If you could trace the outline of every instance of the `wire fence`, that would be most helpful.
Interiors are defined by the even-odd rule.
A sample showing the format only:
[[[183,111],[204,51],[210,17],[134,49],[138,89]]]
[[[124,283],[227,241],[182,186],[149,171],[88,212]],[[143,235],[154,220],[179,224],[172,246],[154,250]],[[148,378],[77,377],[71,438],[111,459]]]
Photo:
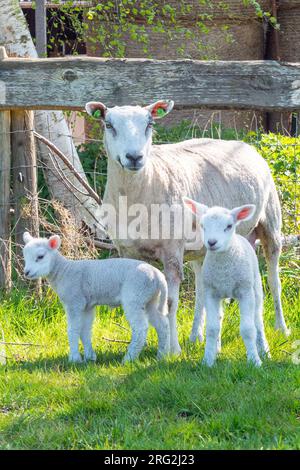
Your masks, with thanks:
[[[97,239],[87,225],[80,223],[83,206],[87,210],[86,202],[92,195],[82,186],[57,155],[46,147],[36,146],[36,162],[35,169],[38,175],[38,189],[39,227],[41,236],[46,236],[52,233],[59,233],[63,239],[63,248],[66,254],[71,257],[89,257],[94,258],[99,256],[99,245],[102,250],[104,246],[97,244]],[[272,171],[281,201],[283,220],[283,234],[297,236],[300,232],[300,137],[294,138],[277,134],[264,134],[257,128],[242,137],[256,147],[267,161]],[[91,135],[80,137],[75,137],[71,133],[61,135],[75,143],[77,151],[81,157],[82,168],[78,168],[74,146],[70,146],[74,152],[69,159],[81,178],[88,182],[94,192],[102,197],[106,179],[106,159],[101,137],[97,138]],[[23,261],[20,254],[22,246],[18,241],[17,233],[21,217],[25,217],[25,221],[30,220],[30,200],[37,196],[27,192],[28,205],[24,204],[23,195],[18,200],[11,189],[11,196],[8,203],[11,216],[10,238],[1,240],[1,244],[12,250],[13,286],[19,287],[19,281],[23,280]],[[170,143],[187,138],[202,137],[227,138],[241,138],[241,133],[236,129],[229,137],[220,124],[216,125],[211,121],[203,130],[199,126],[195,119],[193,122],[182,127],[180,132],[170,130],[156,133],[154,137],[155,143]],[[8,178],[18,178],[22,184],[22,172],[27,166],[13,165],[8,168],[2,168],[2,179],[5,172]],[[55,194],[49,187],[49,173],[55,176],[62,188],[61,194]],[[191,275],[187,275],[188,283],[185,287],[189,292],[193,291]],[[33,133],[33,128],[25,131],[10,131],[11,136],[19,132]],[[73,195],[67,198],[67,204],[64,204],[64,190]],[[299,260],[299,250],[295,247],[292,256]],[[105,256],[116,256],[116,252],[110,248]],[[54,137],[49,125],[47,135],[50,141]],[[16,208],[21,205],[23,209],[20,215],[16,217],[17,212]],[[94,223],[99,222],[93,213]],[[10,187],[13,188],[13,180]],[[0,209],[4,209],[3,203]]]

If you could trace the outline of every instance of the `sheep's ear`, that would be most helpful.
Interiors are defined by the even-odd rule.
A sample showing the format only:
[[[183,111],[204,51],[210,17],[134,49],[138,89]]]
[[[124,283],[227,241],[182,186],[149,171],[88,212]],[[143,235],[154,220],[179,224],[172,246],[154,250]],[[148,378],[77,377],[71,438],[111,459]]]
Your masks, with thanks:
[[[208,208],[207,206],[197,202],[189,198],[185,197],[183,197],[183,201],[185,206],[186,207],[195,215],[202,217],[207,210]]]
[[[30,234],[29,232],[24,232],[23,235],[23,240],[25,244],[29,243],[33,238]]]
[[[252,204],[248,204],[250,205],[246,205],[235,208],[231,211],[231,214],[236,224],[238,224],[242,221],[244,221],[248,220],[252,218],[256,209],[256,206]]]
[[[157,119],[161,118],[165,116],[172,110],[174,105],[174,101],[170,100],[161,100],[156,102],[145,107],[150,113],[151,114],[153,119]]]
[[[59,249],[61,244],[61,240],[59,236],[58,235],[54,235],[50,237],[48,241],[48,247],[53,250],[57,250]]]
[[[100,120],[104,120],[107,111],[107,107],[102,103],[100,102],[88,102],[85,106],[86,112],[95,119]]]

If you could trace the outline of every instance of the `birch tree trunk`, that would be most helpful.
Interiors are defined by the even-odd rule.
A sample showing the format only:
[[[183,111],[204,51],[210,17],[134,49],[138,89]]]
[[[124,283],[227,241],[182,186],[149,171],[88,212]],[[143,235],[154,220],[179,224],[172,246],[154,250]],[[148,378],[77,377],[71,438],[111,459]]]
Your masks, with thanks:
[[[39,147],[39,157],[44,168],[44,175],[52,197],[63,203],[65,207],[69,209],[75,218],[78,224],[85,222],[94,233],[101,237],[105,236],[99,224],[99,214],[100,208],[96,201],[89,196],[68,168],[52,154],[44,144],[38,143]],[[9,56],[26,57],[37,58],[37,53],[25,19],[18,0],[0,0],[0,45],[5,46]],[[86,179],[86,176],[84,172],[63,113],[59,111],[37,111],[35,114],[35,124],[36,130],[54,143],[69,159],[78,172]]]

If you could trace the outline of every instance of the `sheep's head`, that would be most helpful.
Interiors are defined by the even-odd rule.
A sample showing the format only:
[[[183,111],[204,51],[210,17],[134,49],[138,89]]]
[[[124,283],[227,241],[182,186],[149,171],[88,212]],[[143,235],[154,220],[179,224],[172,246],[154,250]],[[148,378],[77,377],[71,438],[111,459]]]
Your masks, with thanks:
[[[28,232],[24,232],[23,237],[25,245],[23,249],[23,253],[25,262],[24,273],[28,279],[36,279],[40,277],[46,277],[50,274],[53,264],[53,256],[59,248],[61,243],[59,235],[52,235],[49,239],[43,238],[33,238]]]
[[[109,157],[120,164],[125,170],[136,171],[141,170],[144,166],[150,153],[152,138],[152,127],[155,119],[162,118],[172,110],[174,102],[169,100],[167,101],[159,101],[150,105],[145,107],[137,106],[118,106],[111,108],[107,108],[103,103],[97,102],[90,102],[85,105],[87,113],[97,120],[101,120],[104,124],[104,144]]]
[[[255,212],[256,206],[252,204],[237,207],[231,210],[221,207],[215,206],[210,208],[193,200],[188,198],[184,198],[184,203],[196,216],[200,218],[200,227],[201,227],[204,243],[207,250],[221,252],[226,251],[235,232],[237,226],[243,221],[251,219]]]

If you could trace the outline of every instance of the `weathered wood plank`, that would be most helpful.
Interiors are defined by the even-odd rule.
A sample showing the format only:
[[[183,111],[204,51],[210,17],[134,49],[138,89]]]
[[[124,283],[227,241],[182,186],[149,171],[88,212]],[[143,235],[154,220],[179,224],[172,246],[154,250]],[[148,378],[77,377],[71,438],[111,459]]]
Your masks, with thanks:
[[[163,61],[143,59],[112,59],[81,57],[68,58],[36,59],[20,59],[10,58],[0,62],[0,79],[6,93],[0,96],[0,109],[16,108],[39,109],[83,109],[84,104],[90,100],[100,100],[111,106],[117,104],[144,104],[162,98],[172,98],[178,108],[204,107],[214,109],[296,110],[300,108],[300,64],[279,63],[274,61],[210,61],[176,60]]]
[[[10,179],[11,157],[10,130],[10,111],[0,112],[0,289],[9,289],[11,286],[11,253],[10,230]]]
[[[32,130],[33,128],[34,113],[31,111],[23,111],[20,110],[11,112],[12,148],[13,201],[15,210],[15,230],[16,252],[19,257],[21,257],[21,247],[23,244],[23,234],[26,229],[34,236],[38,236],[39,231],[38,208],[37,183],[37,168],[35,142]]]

